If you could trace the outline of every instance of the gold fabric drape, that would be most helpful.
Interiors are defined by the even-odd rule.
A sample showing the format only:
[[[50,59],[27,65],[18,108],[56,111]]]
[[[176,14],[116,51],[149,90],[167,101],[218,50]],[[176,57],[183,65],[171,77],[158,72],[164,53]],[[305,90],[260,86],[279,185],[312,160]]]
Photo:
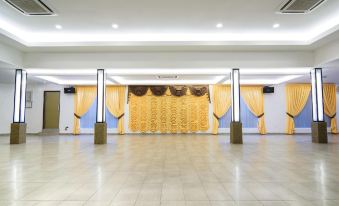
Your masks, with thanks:
[[[213,85],[213,124],[212,133],[214,134],[218,134],[219,123],[219,119],[228,111],[231,105],[231,89],[229,85]]]
[[[260,134],[266,134],[265,118],[264,111],[264,102],[263,87],[261,86],[241,86],[241,95],[245,103],[249,109],[258,119],[258,130]]]
[[[336,85],[334,84],[324,84],[323,89],[324,93],[324,110],[325,114],[331,118],[331,132],[333,133],[337,133],[337,129],[336,112]]]
[[[124,120],[125,102],[125,98],[126,86],[108,86],[106,90],[106,105],[109,111],[114,117],[118,118],[118,125],[117,127],[119,134],[124,134]]]
[[[80,119],[89,109],[93,103],[96,97],[96,87],[88,86],[80,86],[76,87],[76,93],[74,96],[74,123],[73,134],[75,135],[80,134]]]
[[[209,127],[209,117],[208,113],[209,109],[209,103],[208,94],[199,97],[192,95],[189,90],[188,90],[186,95],[179,97],[171,95],[169,88],[163,96],[154,96],[149,88],[145,96],[137,96],[132,93],[129,94],[129,129],[133,132],[143,132],[178,133],[183,133],[203,131],[207,131]]]
[[[286,133],[289,134],[294,134],[295,125],[294,122],[294,117],[296,116],[302,111],[306,104],[310,94],[311,89],[311,85],[309,84],[290,84],[286,85],[286,112],[287,116],[286,127]]]

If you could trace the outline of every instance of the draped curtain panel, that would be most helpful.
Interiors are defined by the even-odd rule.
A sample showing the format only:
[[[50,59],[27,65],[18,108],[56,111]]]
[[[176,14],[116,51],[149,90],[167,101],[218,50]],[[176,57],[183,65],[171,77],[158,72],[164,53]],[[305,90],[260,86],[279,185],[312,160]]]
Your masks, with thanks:
[[[124,134],[124,118],[125,104],[126,90],[126,86],[107,86],[106,93],[106,105],[109,111],[112,115],[118,119],[118,125],[117,127],[119,134]]]
[[[183,133],[203,131],[207,131],[209,127],[209,98],[208,92],[202,91],[202,88],[197,88],[198,92],[193,89],[194,94],[185,86],[172,86],[163,88],[159,87],[158,89],[155,88],[129,87],[129,129],[133,132],[140,132],[144,133],[149,132],[172,133]]]
[[[230,109],[231,103],[231,89],[229,85],[213,85],[213,124],[212,133],[214,134],[218,134],[219,123],[219,119],[226,114],[226,112]]]
[[[286,126],[286,133],[289,134],[294,134],[295,130],[294,117],[298,115],[302,111],[306,104],[310,94],[311,90],[311,85],[309,84],[289,84],[287,85],[286,86],[286,113],[287,117]]]
[[[76,87],[76,93],[74,96],[74,123],[73,134],[75,135],[80,134],[80,119],[89,109],[93,103],[96,97],[96,87],[88,86],[80,86]]]
[[[331,132],[335,134],[336,132],[337,134],[337,130],[336,111],[336,85],[334,84],[324,84],[324,88],[323,86],[324,94],[323,92],[324,98],[324,111],[327,116],[330,117],[331,121]]]
[[[261,86],[241,86],[241,95],[245,103],[249,109],[258,119],[258,130],[260,134],[266,134],[265,118],[264,113],[264,102],[263,87]]]

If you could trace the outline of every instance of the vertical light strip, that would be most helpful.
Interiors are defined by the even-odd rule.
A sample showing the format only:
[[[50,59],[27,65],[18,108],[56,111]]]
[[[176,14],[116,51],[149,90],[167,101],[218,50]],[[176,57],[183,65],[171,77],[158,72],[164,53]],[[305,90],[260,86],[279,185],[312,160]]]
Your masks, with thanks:
[[[27,76],[27,72],[23,70],[22,73],[21,89],[21,93],[20,108],[21,106],[20,111],[20,122],[23,123],[25,122],[25,116],[26,100],[26,92]]]
[[[312,105],[313,117],[313,121],[317,122],[321,122],[324,121],[324,115],[323,96],[323,88],[322,73],[322,69],[320,68],[316,68],[311,71],[312,91]]]
[[[324,114],[323,97],[323,90],[322,73],[322,69],[320,68],[316,68],[316,74],[317,92],[317,96],[318,114],[318,121],[324,121]]]
[[[105,121],[105,108],[106,90],[106,77],[104,69],[98,69],[97,72],[97,122],[100,123],[104,123]]]
[[[20,111],[21,105],[20,107],[21,101],[21,93],[22,75],[22,71],[21,69],[17,69],[15,75],[15,83],[14,100],[14,107],[13,122],[15,123],[19,123],[20,121]]]
[[[240,122],[240,76],[239,69],[232,69],[231,76],[231,91],[232,99],[231,97],[232,109],[232,121],[235,122]]]
[[[106,122],[106,74],[104,70],[103,72],[103,101],[102,106],[103,104],[102,108],[103,106],[103,122]]]
[[[312,94],[312,108],[313,120],[314,122],[318,121],[317,103],[316,92],[316,82],[315,73],[315,69],[312,69],[311,72],[311,78]]]

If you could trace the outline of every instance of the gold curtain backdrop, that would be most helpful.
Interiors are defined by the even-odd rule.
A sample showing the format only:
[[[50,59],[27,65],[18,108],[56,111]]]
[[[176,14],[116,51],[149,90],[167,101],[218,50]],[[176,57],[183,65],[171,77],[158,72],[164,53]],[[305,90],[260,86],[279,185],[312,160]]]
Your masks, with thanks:
[[[192,95],[191,89],[187,89],[186,87],[179,88],[173,87],[166,87],[164,92],[162,88],[154,89],[160,92],[153,94],[150,88],[143,88],[130,88],[134,91],[129,93],[129,129],[133,132],[140,132],[144,133],[149,132],[172,133],[185,133],[203,131],[207,131],[209,128],[209,100],[208,93],[204,92],[203,93],[197,92],[196,95]],[[203,96],[195,96],[201,94]]]
[[[97,94],[96,93],[96,87],[90,86],[77,86],[76,89],[76,93],[74,96],[74,119],[73,134],[76,135],[80,134],[80,119],[89,109],[95,100]]]
[[[266,134],[265,118],[264,113],[264,101],[263,88],[264,87],[260,86],[245,85],[240,87],[241,91],[241,96],[249,109],[258,119],[258,130],[260,134]],[[218,134],[219,122],[220,118],[227,113],[231,106],[231,92],[230,85],[213,85],[213,123],[212,134]]]
[[[334,84],[324,84],[323,91],[324,89],[324,94],[323,92],[324,98],[324,111],[327,116],[330,117],[331,121],[330,123],[331,127],[331,133],[337,134],[337,129],[336,110],[336,85]]]
[[[95,86],[76,86],[76,93],[74,96],[74,119],[73,134],[75,135],[80,134],[80,120],[83,115],[88,111],[95,100],[97,95],[97,91]],[[118,118],[118,127],[117,127],[119,134],[124,134],[124,112],[126,103],[125,98],[126,86],[113,86],[109,85],[111,86],[107,86],[106,93],[106,105],[109,111],[114,117]]]
[[[134,132],[186,133],[190,132],[207,131],[209,127],[209,98],[208,87],[195,88],[196,87],[163,87],[165,86],[153,87],[143,86],[129,93],[129,129]],[[311,84],[288,84],[286,87],[286,134],[293,134],[295,129],[294,121],[294,117],[300,114],[306,104],[311,92]],[[262,86],[241,86],[241,96],[251,112],[258,117],[258,129],[260,134],[266,134],[264,115],[264,99],[262,91]],[[114,117],[118,118],[118,130],[119,134],[124,134],[124,113],[126,101],[126,86],[108,86],[106,93],[106,104],[109,111]],[[74,125],[73,134],[80,134],[80,119],[89,109],[94,102],[96,97],[96,86],[77,86],[74,98]],[[213,123],[212,134],[218,134],[219,120],[229,109],[231,105],[230,90],[230,85],[213,85]],[[336,84],[324,84],[324,113],[331,118],[331,133],[337,133],[336,108]]]
[[[224,115],[225,115],[228,110],[230,109],[231,105],[231,90],[230,85],[213,85],[213,124],[212,133],[214,134],[218,134],[219,123],[219,119]]]
[[[311,93],[311,84],[287,84],[286,87],[286,104],[287,108],[286,113],[287,117],[287,121],[286,134],[294,134],[295,127],[294,122],[294,117],[300,114],[303,109],[304,108]],[[323,84],[324,109],[324,113],[331,119],[330,125],[331,129],[331,133],[337,133],[336,109],[336,84]]]
[[[264,103],[263,86],[242,86],[240,87],[241,91],[241,96],[249,109],[258,119],[258,130],[260,134],[266,134],[265,116],[264,113]]]
[[[118,122],[117,129],[119,134],[123,134],[125,133],[124,128],[124,116],[125,108],[126,100],[125,102],[126,96],[126,86],[107,86],[106,93],[106,105],[109,111],[114,117],[118,118]]]
[[[300,114],[301,110],[302,111],[306,104],[310,94],[311,90],[311,85],[309,84],[287,84],[285,90],[286,88],[286,114],[287,118],[286,123],[286,133],[289,134],[294,134],[295,130],[295,128],[294,117],[295,117]]]

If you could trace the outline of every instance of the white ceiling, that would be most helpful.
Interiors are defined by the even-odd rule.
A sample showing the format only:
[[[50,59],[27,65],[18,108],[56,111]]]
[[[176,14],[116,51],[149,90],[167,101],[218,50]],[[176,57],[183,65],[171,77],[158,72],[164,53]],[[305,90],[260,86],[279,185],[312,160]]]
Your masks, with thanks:
[[[294,56],[293,51],[308,50],[319,46],[339,37],[339,0],[328,0],[322,5],[311,13],[303,15],[298,14],[290,15],[277,14],[278,9],[285,0],[175,0],[168,1],[162,0],[102,0],[98,1],[88,0],[42,0],[58,14],[50,17],[36,16],[26,16],[15,10],[2,0],[0,0],[0,41],[20,47],[25,52],[24,56],[26,61],[36,53],[38,57],[31,60],[41,63],[42,67],[30,67],[44,69],[59,62],[68,61],[79,67],[77,61],[67,53],[73,51],[90,52],[94,54],[85,59],[79,58],[84,64],[90,65],[94,55],[101,56],[98,51],[117,51],[128,54],[131,49],[136,53],[138,67],[144,62],[157,66],[157,59],[150,55],[150,50],[156,54],[162,52],[193,51],[194,55],[186,57],[195,62],[202,61],[204,66],[219,65],[224,66],[226,56],[222,53],[217,59],[213,53],[197,55],[197,51],[245,51],[252,50],[256,52],[278,50]],[[192,71],[186,67],[180,71],[169,68],[172,72],[162,73],[178,75],[176,79],[159,80],[158,75],[152,72],[145,74],[127,70],[123,73],[108,75],[109,83],[114,84],[204,84],[227,83],[228,77],[225,71],[213,73],[210,69],[201,69]],[[86,75],[87,70],[76,71],[75,75],[59,71],[55,74],[40,72],[29,75],[29,81],[38,83],[49,82],[64,85],[95,84],[95,70]],[[261,73],[242,74],[242,84],[265,84],[270,85],[285,82],[308,82],[308,74],[294,71],[272,74],[267,70]],[[325,66],[326,82],[339,83],[338,76],[339,72],[338,68],[339,62],[333,62]],[[2,70],[9,65],[0,65],[0,83],[12,83],[14,71]],[[114,67],[121,68],[120,62],[132,65],[131,57],[113,53],[112,58],[116,60]],[[278,60],[284,64],[286,68],[275,65],[272,71],[286,70],[290,62],[278,55],[274,60]],[[263,53],[266,59],[259,61],[258,57],[243,53],[246,57],[256,62],[275,62]],[[170,55],[162,57],[161,62],[170,62],[164,66],[173,65],[173,60]],[[53,53],[52,62],[45,59],[44,51]],[[236,60],[238,66],[240,60],[231,55],[229,58],[233,65]],[[119,24],[119,29],[112,29],[112,23]],[[214,55],[210,62],[204,58],[209,55]],[[223,28],[216,28],[216,23],[223,23]],[[279,23],[280,27],[276,29],[272,28],[274,23]],[[61,31],[54,27],[58,24],[62,26]],[[196,64],[189,63],[189,67],[195,68]],[[104,59],[98,58],[101,63],[106,63]],[[303,59],[303,55],[298,54],[298,59]],[[139,54],[138,51],[145,52],[145,55]],[[164,67],[160,71],[167,71]],[[178,61],[183,62],[180,56]],[[303,66],[312,66],[308,64]]]
[[[246,45],[254,45],[258,44],[269,45],[301,45],[310,44],[332,32],[337,30],[339,22],[339,0],[328,0],[316,10],[309,14],[303,15],[298,14],[290,15],[277,14],[278,9],[285,0],[173,0],[169,1],[161,0],[102,0],[98,1],[88,0],[43,0],[47,5],[54,9],[57,15],[49,17],[37,16],[25,16],[15,10],[3,1],[0,1],[0,29],[2,33],[15,39],[28,46],[58,46],[73,45],[102,46],[110,43],[114,45],[148,44],[144,42],[168,42],[175,45],[182,45],[188,42],[194,42],[201,45],[212,43],[217,44]],[[275,29],[271,28],[274,23],[280,23],[280,28]],[[119,24],[119,29],[114,29],[110,26],[114,23]],[[219,29],[214,26],[220,22],[225,26]],[[59,30],[55,28],[56,23],[62,25],[63,29]]]

